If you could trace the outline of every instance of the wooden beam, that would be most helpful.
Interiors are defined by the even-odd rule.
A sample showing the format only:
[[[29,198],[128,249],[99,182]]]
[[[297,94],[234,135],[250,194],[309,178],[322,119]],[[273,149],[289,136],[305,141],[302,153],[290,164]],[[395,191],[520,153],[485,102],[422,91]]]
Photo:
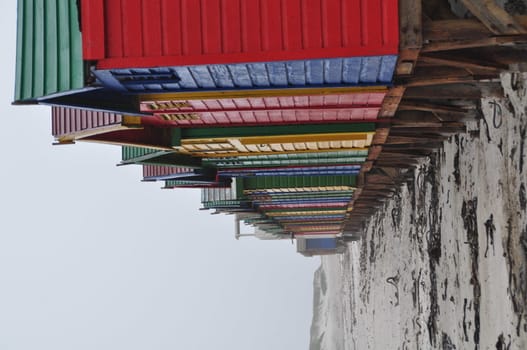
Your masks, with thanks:
[[[518,43],[527,41],[527,36],[521,35],[513,35],[509,36],[505,36],[487,37],[482,39],[464,40],[456,40],[437,42],[429,42],[425,44],[421,51],[422,53],[429,52],[433,52],[454,50],[485,47],[495,46]]]
[[[494,62],[490,62],[481,60],[475,60],[464,58],[459,55],[452,57],[427,56],[421,55],[419,61],[427,64],[445,66],[455,67],[467,69],[486,70],[493,72],[499,72],[508,69],[508,65],[503,64]]]
[[[395,167],[408,169],[409,168],[413,168],[420,164],[420,162],[415,160],[412,161],[408,160],[392,161],[378,160],[377,163],[381,166],[391,166]]]
[[[446,41],[465,40],[473,40],[486,39],[495,35],[489,29],[476,19],[451,19],[449,20],[440,20],[428,21],[423,23],[423,40],[426,42]],[[514,20],[523,27],[527,27],[527,16],[514,16]]]
[[[402,48],[400,50],[397,64],[396,69],[396,75],[408,75],[412,74],[415,67],[420,53],[420,49],[410,49]]]
[[[396,193],[397,191],[393,187],[389,187],[385,185],[379,184],[369,184],[363,188],[364,191],[369,190],[382,190],[391,193]]]
[[[489,60],[490,60],[504,64],[523,63],[526,61],[527,53],[527,45],[513,45],[511,46],[506,46],[484,47],[480,48],[477,50],[467,50],[466,57],[476,58],[479,57],[484,57]]]
[[[379,118],[388,118],[394,116],[398,108],[400,102],[403,96],[405,91],[405,87],[401,86],[397,86],[389,89],[389,90],[385,97],[380,110],[379,114]]]
[[[387,176],[395,180],[396,179],[400,176],[401,172],[401,169],[397,168],[387,167],[381,167],[377,169]],[[368,187],[371,188],[371,186]]]
[[[455,106],[450,106],[419,102],[411,101],[405,100],[407,101],[402,102],[399,107],[399,111],[419,111],[436,113],[459,114],[464,115],[468,112],[466,109]]]
[[[377,158],[382,151],[382,146],[376,145],[372,145],[369,149],[368,160],[373,160],[377,159]]]
[[[435,135],[432,136],[428,135],[425,136],[423,135],[419,137],[416,135],[412,135],[414,136],[390,136],[388,139],[387,144],[417,144],[422,143],[426,144],[429,142],[439,141],[443,141],[446,137]]]
[[[424,125],[441,123],[440,119],[432,113],[429,113],[417,111],[399,111],[396,116],[397,117],[392,118],[392,127],[395,127],[399,125]]]
[[[390,178],[386,176],[380,175],[372,175],[368,174],[365,179],[365,184],[373,183],[377,184],[390,185],[392,185],[396,183]]]
[[[420,138],[422,137],[426,138],[430,138],[439,137],[442,135],[448,135],[454,133],[465,132],[466,128],[464,123],[448,123],[451,124],[447,126],[435,127],[427,127],[415,128],[411,127],[405,128],[393,128],[390,137],[401,136]]]
[[[406,89],[404,97],[411,99],[437,100],[448,99],[478,100],[484,96],[503,96],[503,90],[499,82],[475,82],[471,84],[455,84],[420,87],[413,87]]]
[[[497,35],[508,35],[527,34],[527,29],[512,16],[508,14],[505,10],[498,6],[494,0],[461,0],[460,2],[476,17],[483,23],[488,30]]]
[[[477,75],[473,76],[469,75],[453,75],[441,77],[433,77],[421,76],[413,78],[407,79],[405,83],[407,87],[421,87],[439,85],[454,84],[473,83],[479,80],[495,79],[498,76],[495,74],[489,74],[485,75]]]
[[[390,150],[407,151],[414,150],[418,150],[422,152],[428,152],[432,153],[442,146],[442,140],[437,140],[435,141],[431,141],[427,143],[403,144],[387,144],[383,146],[383,150],[387,151]]]
[[[388,189],[365,189],[362,194],[363,195],[370,195],[368,196],[375,195],[379,195],[387,197],[392,196],[395,192],[394,190]]]

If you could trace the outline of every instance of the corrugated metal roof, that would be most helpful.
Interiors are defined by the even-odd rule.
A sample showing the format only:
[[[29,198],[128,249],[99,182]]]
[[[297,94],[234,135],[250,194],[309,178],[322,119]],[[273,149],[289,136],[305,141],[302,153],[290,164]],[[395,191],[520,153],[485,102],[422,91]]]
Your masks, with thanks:
[[[349,107],[372,107],[381,105],[386,94],[386,90],[382,89],[376,90],[371,90],[367,89],[363,91],[351,92],[333,92],[330,90],[322,90],[324,93],[317,91],[311,94],[276,96],[223,97],[219,98],[212,98],[190,99],[181,98],[172,100],[154,100],[150,101],[146,100],[140,103],[140,108],[141,112],[151,113],[168,112],[204,112],[227,111],[262,110],[291,109],[299,109],[311,107],[340,107],[344,108]]]
[[[211,164],[216,167],[222,169],[234,169],[248,167],[261,167],[284,166],[328,165],[345,164],[356,164],[364,162],[368,154],[368,150],[337,151],[333,152],[313,153],[289,153],[272,155],[250,156],[229,157],[221,158],[205,158],[203,164]]]
[[[266,188],[246,190],[245,193],[249,194],[252,200],[257,201],[262,201],[278,199],[303,198],[306,200],[316,199],[320,197],[325,197],[329,195],[334,196],[345,196],[353,194],[354,189],[353,185],[335,185],[321,186],[319,185],[315,187],[306,186],[302,187],[290,187]]]
[[[202,157],[224,157],[229,156],[259,154],[298,153],[305,152],[325,152],[340,151],[350,149],[364,149],[370,146],[374,133],[370,132],[358,133],[313,134],[278,136],[246,137],[213,138],[203,139],[183,139],[177,149],[182,153]]]
[[[164,187],[165,189],[180,188],[198,188],[202,189],[209,188],[223,188],[227,186],[225,183],[217,182],[198,181],[194,180],[167,180]]]
[[[95,75],[105,86],[118,90],[141,93],[153,93],[183,91],[214,90],[303,88],[329,86],[363,86],[386,85],[391,84],[398,56],[393,55],[375,56],[309,60],[213,65],[191,66],[170,66],[158,68],[144,68],[101,70],[92,71]]]
[[[150,180],[167,180],[183,176],[184,175],[194,175],[194,169],[190,168],[186,168],[171,166],[160,165],[144,164],[143,167],[143,178],[145,181]]]
[[[350,93],[335,93],[289,96],[249,97],[239,98],[222,98],[184,99],[157,101],[143,101],[140,105],[141,112],[152,114],[170,125],[177,125],[183,127],[206,125],[219,125],[223,126],[259,124],[288,124],[324,122],[363,121],[376,119],[384,98],[386,91],[372,91],[367,90]]]
[[[52,107],[52,135],[60,142],[64,142],[73,141],[88,136],[127,128],[123,122],[123,116],[119,114],[81,109],[58,107]]]
[[[223,176],[237,177],[254,176],[272,176],[295,175],[309,176],[310,175],[333,175],[356,174],[360,173],[361,165],[341,165],[339,166],[314,166],[286,167],[282,166],[271,168],[246,168],[223,170],[218,171],[218,175]]]
[[[243,188],[246,190],[279,188],[291,188],[338,186],[355,186],[356,182],[356,176],[352,175],[337,175],[335,176],[268,176],[248,177],[243,179]]]
[[[15,93],[15,102],[22,103],[34,103],[40,97],[82,88],[84,83],[81,36],[79,28],[77,2],[76,0],[18,0],[18,9],[16,68]]]
[[[171,153],[170,151],[165,151],[157,149],[143,147],[123,146],[122,149],[122,162],[140,162],[150,158]]]

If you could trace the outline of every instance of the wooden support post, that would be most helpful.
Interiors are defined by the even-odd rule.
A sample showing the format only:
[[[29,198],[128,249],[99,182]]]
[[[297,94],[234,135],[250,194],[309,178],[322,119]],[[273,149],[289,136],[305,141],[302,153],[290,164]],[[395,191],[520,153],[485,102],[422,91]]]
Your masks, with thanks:
[[[422,28],[422,5],[421,0],[400,0],[399,3],[400,40],[400,47],[399,60],[397,66],[396,73],[399,75],[408,75],[412,74],[416,62],[418,58],[420,49],[423,45]]]

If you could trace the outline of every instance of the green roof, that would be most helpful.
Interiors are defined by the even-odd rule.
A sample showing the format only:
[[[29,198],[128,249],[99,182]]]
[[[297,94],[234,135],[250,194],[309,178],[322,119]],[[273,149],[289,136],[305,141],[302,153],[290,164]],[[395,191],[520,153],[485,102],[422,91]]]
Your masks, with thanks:
[[[18,0],[17,40],[16,63],[15,103],[36,103],[38,98],[67,91],[79,89],[84,87],[81,35],[79,27],[79,13],[77,7],[77,0]]]
[[[311,187],[342,186],[356,186],[356,175],[344,175],[324,176],[320,176],[261,176],[247,177],[243,178],[243,189],[248,190],[286,188]]]
[[[282,166],[305,165],[334,164],[346,164],[361,163],[365,162],[369,151],[367,150],[351,150],[327,152],[315,153],[291,153],[264,155],[245,156],[218,158],[208,158],[204,159],[204,164],[211,165],[222,169],[246,167],[267,167]]]
[[[183,155],[173,151],[168,151],[150,148],[130,146],[122,146],[122,158],[121,165],[130,164],[151,164],[164,165],[181,166],[193,168],[201,168],[201,160],[187,155]]]
[[[122,146],[122,159],[123,163],[130,162],[135,162],[139,163],[146,160],[163,155],[171,152],[169,151],[165,151],[157,149],[131,146]]]

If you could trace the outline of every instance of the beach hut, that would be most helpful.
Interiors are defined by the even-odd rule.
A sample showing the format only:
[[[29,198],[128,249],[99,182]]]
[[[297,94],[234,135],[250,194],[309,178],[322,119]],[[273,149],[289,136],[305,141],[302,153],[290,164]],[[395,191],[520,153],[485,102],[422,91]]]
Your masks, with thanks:
[[[15,88],[15,103],[20,104],[37,103],[42,100],[59,96],[83,91],[86,85],[86,76],[83,62],[81,36],[79,28],[77,4],[77,0],[43,0],[39,1],[27,0],[18,0],[16,65]]]
[[[69,108],[56,106],[52,108],[52,134],[59,144],[71,143],[93,136],[110,132],[121,131],[140,126],[140,117],[126,116],[114,113],[81,109]]]
[[[93,75],[105,86],[124,92],[143,93],[208,90],[291,88],[297,87],[385,85],[391,82],[398,51],[398,0],[208,0],[204,1],[186,0],[80,0],[84,60],[91,66]]]
[[[299,238],[296,240],[297,246],[297,252],[307,257],[318,255],[329,255],[342,253],[346,250],[344,245],[339,239],[335,238],[330,238]]]

